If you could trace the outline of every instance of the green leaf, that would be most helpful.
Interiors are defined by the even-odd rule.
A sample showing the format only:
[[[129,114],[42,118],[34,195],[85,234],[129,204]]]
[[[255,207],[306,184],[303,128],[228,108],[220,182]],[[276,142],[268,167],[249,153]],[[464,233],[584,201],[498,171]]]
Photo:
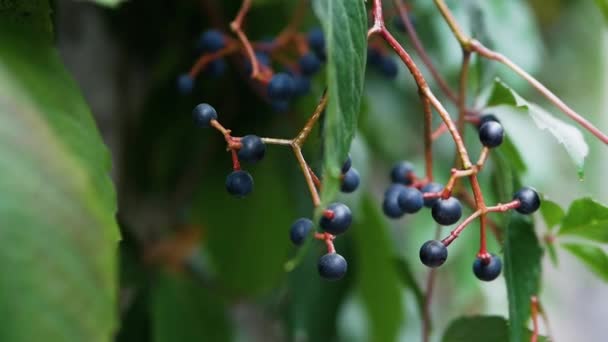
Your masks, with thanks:
[[[608,256],[605,251],[598,247],[585,244],[565,243],[561,245],[569,252],[575,256],[581,261],[594,273],[601,279],[606,282],[608,282]]]
[[[151,312],[153,341],[158,342],[185,341],[231,341],[231,326],[225,306],[219,298],[207,289],[189,279],[174,275],[160,274],[158,278],[152,293]]]
[[[404,317],[401,292],[397,270],[394,265],[391,240],[385,219],[379,211],[376,202],[369,195],[363,200],[359,215],[360,219],[352,228],[357,258],[356,262],[358,281],[358,288],[364,308],[369,320],[370,334],[367,340],[372,341],[395,341],[402,325]],[[373,234],[370,234],[370,227],[373,227]]]
[[[556,243],[554,242],[550,242],[552,243],[547,243],[545,244],[546,250],[553,265],[553,266],[557,267],[558,265],[558,258],[556,248]]]
[[[544,198],[541,203],[540,211],[542,215],[549,230],[551,230],[561,222],[565,214],[563,209],[556,203],[548,199]]]
[[[495,106],[506,105],[515,107],[529,114],[539,129],[548,131],[559,143],[563,145],[572,160],[578,169],[579,176],[582,177],[584,173],[584,160],[589,152],[589,148],[581,132],[578,128],[564,122],[543,109],[539,106],[524,99],[502,81],[497,79],[494,84],[487,106]]]
[[[524,161],[519,150],[517,148],[513,143],[509,136],[506,136],[503,141],[502,145],[500,147],[500,151],[512,166],[513,170],[519,174],[521,174],[527,171],[527,166]]]
[[[324,204],[329,203],[336,195],[338,191],[341,164],[345,161],[357,128],[357,121],[361,102],[367,54],[366,50],[367,12],[363,1],[341,0],[314,0],[313,8],[321,23],[325,36],[326,43],[327,63],[326,71],[327,75],[329,103],[326,111],[324,127],[324,180],[322,198]]]
[[[488,342],[486,341],[498,342],[509,341],[509,328],[508,323],[503,317],[497,316],[472,316],[470,317],[463,317],[453,320],[443,334],[442,342]],[[521,332],[522,337],[519,342],[530,342],[531,331],[524,327]],[[538,336],[538,342],[547,341],[547,338],[543,336]]]
[[[595,0],[596,3],[600,10],[603,14],[606,20],[608,21],[608,0]]]
[[[400,258],[395,260],[395,266],[397,269],[401,280],[405,287],[409,289],[413,292],[418,308],[420,314],[422,315],[424,311],[424,306],[425,296],[422,290],[416,281],[414,274],[406,261]]]
[[[95,3],[99,5],[105,6],[113,8],[116,7],[123,2],[125,1],[123,0],[88,0]]]
[[[0,250],[1,272],[7,276],[0,277],[0,314],[3,318],[0,341],[109,341],[116,330],[116,304],[117,243],[119,235],[114,216],[116,211],[115,193],[109,176],[110,159],[87,106],[75,83],[65,70],[54,47],[50,21],[50,8],[47,1],[2,1],[0,7],[0,136],[0,239],[4,244]]]
[[[608,243],[608,208],[590,198],[581,198],[573,202],[567,212],[563,220],[561,228],[557,235],[561,236],[566,235],[581,237],[603,243]]]
[[[506,231],[504,250],[505,256],[504,271],[507,287],[509,306],[509,342],[522,342],[522,334],[530,317],[530,301],[532,297],[538,295],[540,280],[542,250],[539,245],[532,221],[528,218],[512,212],[510,221]]]

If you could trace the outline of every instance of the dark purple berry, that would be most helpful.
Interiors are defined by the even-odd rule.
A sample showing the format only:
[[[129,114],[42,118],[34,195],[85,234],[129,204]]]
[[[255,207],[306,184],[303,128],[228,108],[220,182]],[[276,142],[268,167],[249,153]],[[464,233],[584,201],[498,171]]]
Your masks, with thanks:
[[[300,218],[293,223],[290,229],[290,238],[293,244],[297,246],[302,245],[305,240],[312,230],[313,228],[313,222],[306,218]]]
[[[320,220],[320,225],[322,229],[329,233],[334,235],[338,235],[344,233],[350,226],[352,222],[352,214],[350,208],[344,204],[340,203],[332,203],[324,210],[323,215]]]
[[[524,187],[515,193],[513,199],[520,201],[520,206],[515,210],[522,214],[531,214],[535,212],[540,207],[541,201],[539,196],[536,190],[530,187]]]
[[[318,57],[320,57],[325,54],[325,40],[323,32],[320,28],[314,28],[309,31],[308,36],[308,43],[310,48],[316,53]]]
[[[478,127],[480,127],[487,122],[489,122],[491,121],[500,123],[500,121],[495,115],[491,114],[485,114],[481,116],[480,116],[479,120]]]
[[[379,67],[383,59],[383,57],[381,53],[378,49],[372,47],[368,47],[367,54],[367,61],[368,65],[376,67]]]
[[[413,174],[414,170],[414,166],[409,162],[405,161],[401,161],[395,164],[391,170],[391,181],[394,183],[399,183],[405,185],[411,185],[412,183],[411,175]]]
[[[177,86],[179,93],[186,95],[191,93],[194,87],[194,80],[190,75],[186,73],[179,76],[177,80]]]
[[[241,146],[237,153],[240,160],[253,163],[260,161],[264,157],[265,153],[265,145],[261,138],[255,135],[246,135],[240,139]]]
[[[462,214],[462,208],[459,200],[453,197],[449,197],[451,198],[443,199],[439,198],[438,200],[432,208],[432,215],[435,221],[441,225],[451,225],[457,222],[461,218]]]
[[[393,219],[397,219],[403,216],[405,212],[399,204],[398,199],[400,195],[405,191],[406,187],[401,184],[393,184],[384,192],[383,206],[382,204],[384,214],[388,217]]]
[[[480,126],[479,131],[479,137],[482,144],[488,148],[492,148],[497,147],[502,144],[504,136],[504,131],[503,126],[499,123],[495,121],[489,121]]]
[[[258,63],[259,66],[264,66],[268,67],[271,63],[271,59],[269,55],[265,53],[261,52],[257,52],[255,53]],[[250,75],[253,71],[251,62],[249,58],[245,58],[245,71],[247,75]]]
[[[360,183],[360,177],[358,171],[354,168],[350,168],[343,176],[341,182],[341,191],[345,193],[351,193],[355,191],[358,187]]]
[[[286,73],[276,73],[271,79],[268,85],[267,89],[269,98],[273,101],[285,101],[290,99],[294,95],[295,89],[295,84],[292,76],[291,76]]]
[[[347,159],[342,166],[341,170],[342,174],[344,174],[348,172],[352,166],[352,161],[350,153],[347,158]]]
[[[435,268],[441,266],[447,259],[448,255],[448,251],[446,246],[442,242],[435,240],[429,240],[422,245],[420,249],[419,256],[422,263],[428,267]]]
[[[226,188],[229,193],[237,197],[244,197],[253,191],[253,179],[251,175],[247,172],[242,170],[237,170],[229,174],[226,179]]]
[[[203,71],[205,75],[212,77],[217,77],[222,76],[227,68],[227,65],[224,59],[216,59],[207,64]]]
[[[396,61],[388,56],[384,56],[381,61],[381,62],[379,66],[381,73],[386,77],[392,79],[396,78],[396,77],[398,73],[398,65]]]
[[[206,31],[202,33],[199,39],[198,47],[200,51],[205,52],[216,52],[220,50],[225,47],[225,40],[224,36],[220,31],[211,29]]]
[[[302,74],[306,76],[310,76],[318,72],[321,66],[321,62],[317,56],[313,53],[308,53],[304,55],[299,59],[299,64]]]
[[[436,193],[441,191],[445,188],[440,184],[436,183],[432,182],[433,183],[429,183],[421,188],[421,192],[424,194],[429,193]],[[430,208],[432,208],[434,205],[438,200],[438,198],[428,198],[424,199],[424,206]]]
[[[319,259],[318,266],[318,271],[320,276],[328,280],[338,280],[342,278],[346,274],[347,270],[347,261],[340,255],[334,252],[326,254]]]
[[[217,120],[217,113],[215,109],[210,105],[205,103],[201,103],[195,107],[192,113],[195,123],[200,127],[209,127],[211,120]]]
[[[476,258],[473,264],[473,272],[477,278],[483,281],[491,281],[495,279],[500,275],[502,267],[502,263],[499,257],[493,254],[492,254],[489,262],[485,262],[480,258]]]
[[[304,96],[308,94],[310,92],[311,88],[311,82],[309,78],[300,74],[295,74],[291,77],[293,77],[294,87],[294,95],[297,96]]]
[[[399,207],[406,213],[411,214],[418,212],[423,206],[424,202],[423,196],[421,192],[417,189],[412,187],[406,187],[404,190],[400,191],[397,199]]]

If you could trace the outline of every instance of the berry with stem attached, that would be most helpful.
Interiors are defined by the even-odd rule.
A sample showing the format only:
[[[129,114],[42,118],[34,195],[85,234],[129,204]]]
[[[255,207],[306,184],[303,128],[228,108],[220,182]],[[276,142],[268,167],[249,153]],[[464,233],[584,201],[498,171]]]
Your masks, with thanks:
[[[264,158],[266,148],[264,143],[261,138],[255,135],[247,135],[240,139],[241,146],[238,152],[239,159],[247,162],[254,163],[259,161]]]
[[[399,183],[405,185],[412,185],[412,179],[411,175],[413,174],[414,170],[414,166],[409,162],[405,161],[401,161],[395,164],[391,170],[391,179],[393,183]]]
[[[355,191],[358,187],[360,183],[360,177],[358,171],[354,168],[350,168],[343,176],[341,180],[341,191],[345,193],[351,193]]]
[[[198,48],[203,52],[216,52],[220,50],[225,47],[225,40],[224,36],[220,31],[211,29],[206,31],[202,33],[198,43]]]
[[[290,238],[293,244],[297,246],[301,246],[307,237],[313,229],[313,223],[310,219],[304,218],[300,218],[295,221],[292,225],[290,229]]]
[[[334,252],[326,254],[319,259],[318,266],[318,271],[320,276],[328,280],[338,280],[342,278],[346,274],[347,270],[347,261],[339,254]]]
[[[382,204],[384,214],[390,218],[397,219],[403,216],[405,212],[401,207],[398,200],[400,195],[407,188],[401,184],[393,184],[384,192],[383,206]]]
[[[293,77],[286,73],[276,73],[271,79],[268,85],[267,92],[268,90],[268,95],[272,101],[282,101],[289,100],[294,95],[295,87]]]
[[[325,209],[322,216],[320,220],[320,225],[322,229],[329,233],[334,235],[338,235],[344,233],[350,226],[352,222],[352,215],[351,211],[349,207],[342,203],[332,203]]]
[[[488,261],[478,257],[473,264],[473,272],[477,278],[483,281],[491,281],[495,279],[500,275],[502,267],[502,263],[499,257],[493,254],[492,253]]]
[[[420,249],[419,256],[422,263],[428,267],[435,268],[440,266],[446,261],[448,256],[448,252],[447,248],[441,241],[433,240],[429,240],[422,245]]]
[[[442,185],[437,183],[431,182],[421,188],[421,190],[423,194],[430,193],[436,193],[441,191],[445,188]],[[438,198],[428,198],[424,199],[424,206],[430,208],[432,208],[434,205],[438,200]]]
[[[519,201],[520,203],[519,207],[516,208],[516,211],[522,214],[531,214],[535,212],[540,206],[541,202],[540,197],[535,189],[528,187],[524,187],[515,193],[513,199]]]
[[[318,72],[321,66],[321,62],[317,56],[313,53],[308,53],[299,58],[299,63],[300,69],[303,75],[310,76]]]
[[[462,208],[459,200],[453,197],[445,199],[440,199],[433,205],[432,210],[432,215],[435,221],[441,225],[451,225],[457,222],[461,218],[462,214]]]
[[[244,197],[253,191],[253,185],[254,185],[252,176],[248,172],[241,170],[236,170],[231,173],[227,176],[225,185],[228,193],[237,197]]]
[[[407,187],[400,191],[398,195],[397,201],[399,206],[405,213],[412,214],[418,212],[422,208],[424,203],[424,199],[422,193],[418,189],[411,187]]]
[[[479,128],[484,124],[491,121],[500,123],[500,121],[495,115],[491,114],[485,114],[481,116],[480,116],[479,120],[478,127]]]
[[[504,137],[504,130],[503,126],[499,123],[495,121],[489,121],[480,126],[479,131],[479,137],[481,142],[484,146],[489,148],[493,148],[497,147],[502,144]]]
[[[205,103],[201,103],[195,107],[192,113],[195,123],[200,127],[209,127],[211,120],[217,120],[217,113],[215,109],[210,105]]]

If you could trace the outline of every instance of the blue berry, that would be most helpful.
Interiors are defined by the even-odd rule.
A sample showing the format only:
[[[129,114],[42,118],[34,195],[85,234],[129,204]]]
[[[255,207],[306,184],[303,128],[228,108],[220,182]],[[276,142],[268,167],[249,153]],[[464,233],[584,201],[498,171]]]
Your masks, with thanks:
[[[340,203],[332,203],[325,210],[320,220],[320,225],[322,229],[329,233],[334,235],[338,235],[344,233],[350,226],[352,222],[352,214],[350,208],[344,204]]]
[[[311,88],[311,82],[309,78],[299,74],[295,74],[291,77],[293,77],[294,85],[294,95],[297,96],[304,96],[308,94],[310,92]]]
[[[320,28],[314,28],[309,31],[308,36],[308,41],[309,47],[318,55],[316,56],[324,55],[325,51],[325,40],[323,32]]]
[[[284,113],[288,111],[290,106],[290,105],[289,101],[272,101],[271,104],[272,110],[278,113]]]
[[[500,121],[495,115],[491,114],[483,114],[479,119],[478,127],[480,127],[487,122],[492,121],[500,123]]]
[[[493,254],[492,253],[490,260],[486,263],[480,258],[476,258],[473,264],[473,272],[477,278],[483,281],[491,281],[495,279],[500,275],[502,267],[502,263],[499,257]]]
[[[352,162],[351,155],[349,154],[346,161],[344,163],[341,169],[342,174],[346,174],[350,169],[352,166]]]
[[[405,185],[411,185],[412,183],[411,175],[413,174],[414,170],[414,166],[409,162],[405,161],[401,161],[395,164],[391,170],[391,181],[394,183],[399,183]]]
[[[192,113],[195,123],[200,127],[209,127],[211,120],[217,120],[218,116],[216,110],[210,105],[205,103],[201,103],[194,108]]]
[[[179,93],[184,94],[190,94],[192,91],[194,87],[194,80],[190,75],[186,73],[179,76],[177,80],[177,86]]]
[[[217,30],[211,29],[202,33],[198,43],[198,48],[203,52],[217,52],[225,47],[225,39],[223,34]]]
[[[398,72],[398,65],[395,60],[387,56],[383,57],[379,66],[381,72],[384,76],[388,78],[393,79],[397,76]]]
[[[338,280],[342,278],[346,274],[347,270],[347,263],[345,259],[340,255],[334,252],[326,254],[319,259],[318,266],[318,271],[320,276],[328,280]]]
[[[397,219],[403,216],[405,212],[398,203],[398,199],[400,195],[407,188],[401,184],[393,184],[384,192],[383,207],[383,211],[387,217]]]
[[[399,192],[397,200],[398,204],[402,211],[406,213],[411,214],[418,212],[423,206],[424,202],[423,195],[418,189],[411,187],[406,187],[405,189]]]
[[[293,244],[297,246],[302,245],[305,240],[312,230],[313,228],[313,222],[306,218],[300,218],[293,223],[290,229],[290,238]]]
[[[294,81],[292,77],[286,73],[276,73],[271,79],[268,85],[268,95],[272,101],[283,101],[288,100],[294,95],[295,87]]]
[[[502,144],[504,136],[504,131],[503,126],[499,123],[495,121],[489,121],[480,126],[479,131],[479,136],[481,143],[485,146],[489,148],[493,148],[498,146]]]
[[[515,193],[513,199],[520,201],[520,206],[515,210],[522,214],[531,214],[535,212],[540,206],[541,202],[540,197],[535,189],[528,187],[524,187]]]
[[[268,67],[271,63],[271,59],[269,55],[263,52],[256,52],[255,54],[259,65]],[[252,73],[252,66],[251,62],[248,57],[245,60],[245,71],[248,76]]]
[[[265,153],[265,145],[261,138],[255,135],[247,135],[242,138],[240,142],[241,146],[237,154],[240,160],[253,163],[260,161],[264,157]]]
[[[435,268],[441,266],[447,259],[448,255],[448,251],[446,246],[442,242],[435,240],[429,240],[422,245],[419,252],[419,256],[422,263],[428,267]]]
[[[436,193],[441,191],[445,188],[440,184],[436,183],[432,182],[433,183],[429,183],[421,188],[421,192],[424,194],[429,193]],[[434,205],[438,200],[438,198],[426,198],[428,199],[424,199],[424,206],[430,208],[432,208]]]
[[[383,57],[381,53],[378,49],[372,47],[368,47],[367,54],[367,62],[369,65],[379,67],[383,59]]]
[[[447,199],[440,199],[433,205],[432,210],[432,216],[436,222],[442,225],[451,225],[457,222],[461,218],[462,214],[462,208],[460,202],[455,197],[451,197]]]
[[[299,58],[299,63],[300,69],[303,75],[310,76],[318,72],[321,66],[321,62],[315,54],[311,53],[308,53]]]
[[[228,193],[237,197],[244,197],[253,191],[253,179],[251,175],[247,172],[242,170],[234,171],[227,176],[225,185]]]
[[[204,74],[211,77],[218,77],[222,76],[227,68],[226,60],[222,59],[216,59],[207,64],[204,69]]]
[[[358,172],[355,168],[350,168],[343,176],[342,180],[341,181],[341,191],[345,193],[351,193],[355,191],[358,187],[360,183],[360,176]]]

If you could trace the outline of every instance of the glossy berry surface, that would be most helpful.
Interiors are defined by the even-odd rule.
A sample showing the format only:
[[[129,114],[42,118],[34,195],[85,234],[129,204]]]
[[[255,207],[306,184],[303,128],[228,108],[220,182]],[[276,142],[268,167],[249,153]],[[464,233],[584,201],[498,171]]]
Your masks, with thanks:
[[[398,199],[397,199],[399,207],[406,213],[411,214],[418,212],[424,205],[424,201],[422,193],[418,189],[411,187],[407,187],[399,192]]]
[[[223,35],[220,31],[216,30],[207,30],[201,34],[201,36],[199,40],[198,47],[201,51],[206,52],[215,52],[225,47],[225,39]]]
[[[242,137],[240,142],[241,146],[237,153],[240,160],[253,163],[260,161],[264,157],[266,148],[264,143],[261,138],[255,135],[247,135]]]
[[[312,230],[313,228],[313,223],[310,219],[304,218],[300,218],[293,223],[290,229],[290,239],[294,245],[298,246],[302,245],[305,240]]]
[[[480,117],[478,127],[480,127],[484,124],[491,121],[500,123],[500,121],[495,115],[491,114],[485,114]]]
[[[283,101],[288,100],[294,95],[295,87],[293,77],[285,73],[276,73],[271,79],[268,85],[268,95],[272,101]]]
[[[441,191],[445,188],[440,184],[436,183],[432,182],[433,183],[429,183],[420,189],[423,194],[428,193],[436,193]],[[430,208],[432,208],[434,205],[438,200],[438,198],[426,198],[428,199],[424,199],[424,206]]]
[[[308,36],[308,42],[309,46],[317,55],[324,54],[325,50],[325,40],[323,32],[320,28],[314,28],[309,31]]]
[[[481,258],[476,258],[473,264],[473,271],[475,275],[479,280],[486,281],[491,281],[495,279],[500,275],[502,267],[502,263],[499,257],[493,254],[492,253],[489,263],[485,263]]]
[[[355,191],[358,187],[360,183],[360,176],[357,170],[356,169],[351,167],[343,176],[342,180],[341,181],[341,191],[345,193],[351,193]]]
[[[321,66],[321,62],[317,56],[313,53],[308,53],[299,58],[299,63],[300,69],[303,75],[310,76],[314,74],[320,70]]]
[[[393,59],[387,56],[385,56],[381,61],[379,67],[382,74],[386,77],[392,79],[396,78],[396,77],[398,73],[398,66],[397,62]]]
[[[336,253],[328,253],[323,256],[319,259],[318,266],[318,271],[321,277],[328,280],[338,280],[344,277],[347,271],[347,263],[345,259],[340,255]]]
[[[492,148],[497,147],[502,144],[504,137],[504,131],[503,126],[499,123],[495,121],[489,121],[480,126],[479,133],[479,138],[482,144],[487,147]]]
[[[540,206],[541,202],[540,197],[535,189],[528,187],[524,187],[515,193],[513,199],[520,201],[520,206],[515,210],[522,214],[531,214],[538,210]]]
[[[217,113],[215,109],[211,105],[203,103],[196,106],[192,112],[193,118],[196,124],[200,127],[209,127],[211,120],[217,120]]]
[[[441,266],[447,259],[448,255],[448,251],[446,246],[442,242],[435,240],[431,240],[426,242],[421,246],[419,254],[420,259],[422,263],[428,267],[435,268]]]
[[[192,91],[194,87],[194,79],[188,74],[183,74],[178,77],[177,82],[177,86],[179,93],[184,94],[190,94]]]
[[[253,191],[253,179],[251,175],[247,172],[242,170],[234,171],[227,176],[225,185],[228,193],[237,197],[244,197]]]
[[[461,218],[462,214],[462,208],[459,200],[453,197],[446,199],[440,199],[433,205],[432,210],[432,215],[435,221],[441,225],[451,225],[457,222]]]
[[[397,219],[403,216],[406,212],[400,207],[398,199],[401,193],[405,191],[406,187],[401,184],[392,184],[385,192],[382,207],[385,215],[390,218]]]
[[[409,162],[405,161],[401,161],[395,164],[391,170],[391,181],[394,183],[398,183],[406,185],[411,185],[412,181],[410,176],[414,171],[414,166]]]
[[[347,159],[342,166],[341,170],[342,174],[344,174],[348,172],[352,166],[352,161],[350,153],[347,158]]]
[[[352,222],[352,215],[351,211],[349,207],[342,203],[331,203],[325,210],[320,220],[320,225],[323,230],[334,235],[338,235],[344,233],[350,226]]]

